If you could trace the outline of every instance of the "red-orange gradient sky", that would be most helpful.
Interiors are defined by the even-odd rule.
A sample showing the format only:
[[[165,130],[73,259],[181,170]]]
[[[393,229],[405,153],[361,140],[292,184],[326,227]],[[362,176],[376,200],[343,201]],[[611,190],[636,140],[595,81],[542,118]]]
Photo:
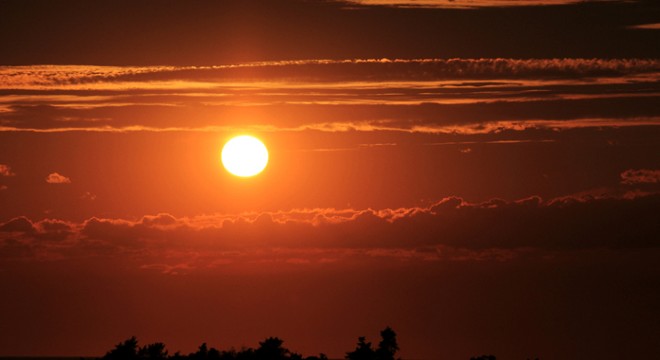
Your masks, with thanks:
[[[345,1],[8,0],[0,3],[0,355],[99,355],[132,334],[144,342],[164,341],[170,350],[188,353],[203,341],[220,348],[255,346],[267,336],[281,336],[288,348],[309,355],[321,352],[340,359],[362,334],[373,341],[384,326],[394,327],[405,359],[463,359],[487,353],[503,358],[580,359],[654,358],[660,356],[660,228],[660,6],[654,1],[363,0]],[[266,171],[248,180],[232,176],[221,167],[220,152],[227,139],[245,133],[260,137],[271,153]]]

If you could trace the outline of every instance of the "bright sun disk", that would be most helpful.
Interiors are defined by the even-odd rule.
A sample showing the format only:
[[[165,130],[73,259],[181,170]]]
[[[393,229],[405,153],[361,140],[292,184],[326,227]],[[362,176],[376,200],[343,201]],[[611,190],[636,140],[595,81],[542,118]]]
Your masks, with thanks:
[[[221,157],[222,163],[226,170],[232,174],[241,177],[250,177],[258,174],[264,170],[268,162],[268,151],[265,145],[258,139],[252,136],[247,135],[243,135],[232,138],[223,146]]]

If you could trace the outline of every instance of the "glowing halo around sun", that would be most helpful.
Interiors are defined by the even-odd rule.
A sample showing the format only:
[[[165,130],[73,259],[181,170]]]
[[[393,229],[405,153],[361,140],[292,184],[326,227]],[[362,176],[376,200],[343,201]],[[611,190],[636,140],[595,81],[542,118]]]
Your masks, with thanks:
[[[267,165],[269,157],[268,151],[265,145],[258,139],[252,136],[246,135],[241,135],[230,139],[224,146],[222,150],[221,157],[222,163],[226,170],[235,176],[244,177],[249,177],[254,176],[262,172]]]

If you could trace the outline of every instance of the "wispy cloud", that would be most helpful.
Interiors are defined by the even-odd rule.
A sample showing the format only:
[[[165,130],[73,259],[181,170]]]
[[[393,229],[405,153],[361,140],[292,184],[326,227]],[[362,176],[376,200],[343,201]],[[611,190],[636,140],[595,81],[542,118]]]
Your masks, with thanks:
[[[175,67],[171,66],[133,67],[36,65],[32,66],[0,66],[0,89],[42,89],[46,88],[73,89],[113,89],[128,89],[132,83],[134,87],[157,88],[173,83],[172,88],[206,87],[214,83],[245,81],[245,85],[262,81],[286,80],[291,81],[350,81],[423,80],[523,78],[572,78],[615,76],[660,72],[660,60],[650,59],[393,59],[385,59],[309,60],[257,62],[230,65]]]
[[[208,132],[219,133],[258,132],[262,133],[275,132],[299,132],[310,131],[335,133],[348,132],[393,132],[425,134],[450,134],[461,135],[496,134],[508,131],[523,132],[529,130],[551,130],[556,131],[587,128],[600,129],[610,127],[614,128],[648,126],[660,126],[660,117],[644,118],[620,118],[610,119],[606,118],[565,120],[496,121],[461,125],[444,125],[440,124],[418,125],[385,121],[340,122],[307,124],[293,127],[285,126],[262,125],[182,127],[159,127],[138,125],[124,126],[89,126],[37,128],[0,126],[0,131],[9,132],[53,133],[72,132],[101,132],[118,133],[141,132]],[[538,142],[535,138],[525,140],[515,140],[515,142]],[[487,141],[493,143],[505,144],[505,141]],[[324,151],[320,147],[314,151]],[[550,139],[540,141],[554,141]],[[338,149],[327,149],[333,151]]]
[[[633,29],[652,30],[660,30],[660,23],[651,23],[647,24],[643,24],[630,26],[629,28]]]
[[[657,125],[657,100],[660,95],[660,61],[650,59],[353,59],[349,60],[310,60],[267,62],[201,67],[10,66],[0,68],[0,131],[62,132],[67,131],[234,131],[239,129],[260,131],[396,131],[468,133],[485,129],[569,128],[591,126],[620,126]]]
[[[419,7],[430,8],[453,8],[464,9],[488,7],[506,7],[537,6],[566,5],[588,2],[601,2],[609,0],[515,0],[348,0],[345,2],[371,6],[385,6],[402,7],[407,8],[411,7],[415,8]]]

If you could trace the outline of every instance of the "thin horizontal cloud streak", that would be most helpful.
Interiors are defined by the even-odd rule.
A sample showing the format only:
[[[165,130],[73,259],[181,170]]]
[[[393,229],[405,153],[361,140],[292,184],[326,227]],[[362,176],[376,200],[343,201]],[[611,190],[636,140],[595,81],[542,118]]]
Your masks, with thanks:
[[[465,104],[375,105],[332,105],[310,104],[306,105],[286,104],[256,106],[248,108],[240,106],[170,106],[150,105],[128,106],[107,106],[85,109],[75,109],[44,105],[34,106],[15,106],[13,112],[0,116],[0,129],[7,131],[69,131],[73,130],[96,131],[296,131],[306,130],[333,131],[373,131],[382,130],[411,132],[471,132],[475,129],[499,129],[554,128],[561,129],[586,126],[609,127],[657,125],[660,112],[657,100],[653,97],[620,97],[616,98],[512,102],[506,101]]]
[[[175,67],[170,66],[136,67],[34,65],[30,66],[0,66],[0,84],[2,89],[24,89],[67,88],[67,85],[117,83],[141,83],[145,86],[158,85],[158,81],[169,81],[211,83],[227,81],[248,80],[252,82],[285,80],[306,81],[359,81],[374,80],[381,81],[406,80],[491,79],[522,79],[614,77],[638,74],[657,74],[660,70],[660,61],[653,59],[390,59],[308,60],[259,62],[228,65]]]
[[[512,7],[535,6],[547,6],[568,5],[587,2],[604,2],[612,0],[535,0],[531,1],[527,0],[344,0],[340,1],[366,6],[385,6],[407,8],[438,8],[461,9],[475,9],[487,7]]]
[[[22,106],[47,104],[76,109],[85,109],[107,106],[130,106],[141,105],[180,106],[190,103],[209,105],[246,106],[258,106],[278,104],[308,104],[334,105],[352,104],[359,105],[391,104],[412,105],[426,103],[449,104],[507,101],[514,102],[535,101],[547,99],[579,99],[625,97],[657,97],[659,92],[651,87],[658,82],[652,79],[627,77],[619,79],[602,79],[586,82],[577,80],[519,81],[509,80],[487,81],[416,81],[403,82],[339,83],[328,84],[312,83],[297,84],[277,83],[247,83],[207,90],[193,89],[186,90],[174,89],[133,89],[124,91],[90,90],[27,90],[5,91],[5,95],[0,97],[0,102],[9,113],[12,106]]]
[[[650,23],[648,24],[643,24],[630,26],[631,29],[653,30],[660,30],[660,23]]]
[[[71,130],[116,131],[216,131],[220,129],[236,129],[236,123],[244,128],[271,131],[305,129],[340,131],[344,129],[378,129],[441,132],[464,126],[521,121],[560,121],[602,119],[599,126],[626,126],[639,123],[639,119],[650,125],[660,112],[657,105],[660,64],[657,60],[627,59],[447,59],[394,60],[386,59],[352,60],[316,60],[269,62],[203,67],[129,67],[41,66],[3,67],[0,71],[0,107],[0,131],[67,131]]]
[[[568,121],[535,120],[525,121],[496,121],[473,125],[400,125],[386,121],[368,122],[348,122],[320,123],[290,127],[277,127],[264,125],[184,127],[171,126],[161,127],[134,125],[120,127],[110,126],[97,127],[93,126],[85,126],[46,128],[30,128],[0,127],[0,131],[9,132],[53,133],[72,132],[99,132],[118,133],[141,132],[197,132],[232,133],[249,131],[262,133],[277,132],[303,132],[307,131],[336,133],[347,132],[370,132],[419,134],[476,135],[497,135],[506,132],[525,132],[532,129],[534,134],[544,130],[559,131],[572,130],[588,128],[600,131],[604,128],[642,127],[651,130],[660,124],[660,117],[640,117],[636,118],[610,119],[605,118],[583,119]],[[527,139],[516,142],[535,142],[539,140]],[[485,143],[507,143],[494,140]],[[324,150],[320,148],[314,150]]]

